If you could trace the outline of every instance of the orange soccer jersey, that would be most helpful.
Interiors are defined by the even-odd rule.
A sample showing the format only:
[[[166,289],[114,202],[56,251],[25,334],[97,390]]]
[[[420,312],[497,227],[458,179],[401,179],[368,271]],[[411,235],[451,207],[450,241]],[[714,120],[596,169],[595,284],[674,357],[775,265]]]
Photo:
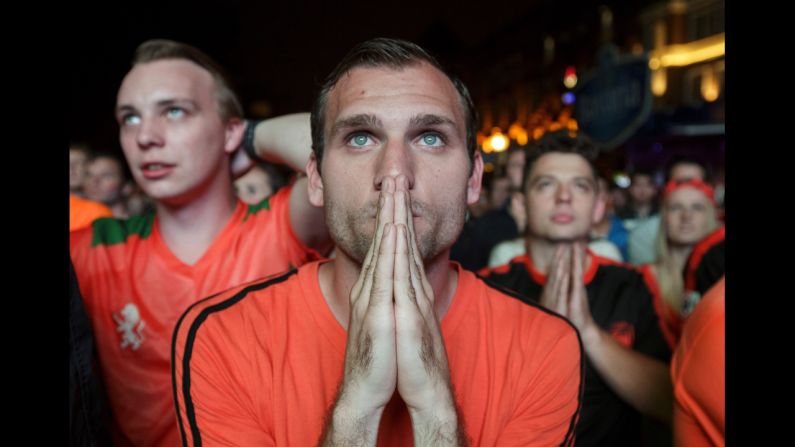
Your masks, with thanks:
[[[108,207],[101,203],[86,199],[81,198],[71,193],[69,206],[70,214],[70,231],[78,230],[87,227],[96,219],[102,217],[110,217],[114,215]]]
[[[343,373],[346,332],[332,314],[320,289],[317,262],[304,266],[296,272],[246,284],[195,304],[187,311],[178,324],[174,341],[174,385],[180,429],[187,445],[210,445],[315,446],[322,432],[325,415],[332,404]],[[456,264],[459,280],[451,306],[441,323],[454,388],[467,433],[473,445],[571,445],[582,394],[584,361],[577,331],[565,319],[496,290]],[[412,446],[411,421],[404,404],[397,393],[382,415],[377,444],[383,446]]]
[[[674,440],[676,446],[723,446],[725,430],[725,279],[721,279],[713,288],[709,290],[685,323],[682,337],[671,364],[672,380],[675,400],[674,419]]]
[[[255,279],[287,270],[319,257],[316,252],[305,247],[293,233],[289,219],[290,188],[286,188],[255,206],[249,206],[240,201],[232,217],[203,256],[193,265],[183,264],[165,245],[158,230],[157,217],[152,213],[127,220],[99,219],[89,228],[71,234],[71,254],[87,311],[94,330],[102,373],[114,415],[116,441],[121,444],[174,446],[179,443],[170,379],[171,373],[170,350],[174,328],[180,315],[192,304],[202,298]]]

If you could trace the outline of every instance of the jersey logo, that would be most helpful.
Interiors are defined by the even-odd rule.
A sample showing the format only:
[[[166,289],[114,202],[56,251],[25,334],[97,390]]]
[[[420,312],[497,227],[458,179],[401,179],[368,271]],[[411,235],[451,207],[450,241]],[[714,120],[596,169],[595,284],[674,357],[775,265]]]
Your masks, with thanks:
[[[145,322],[141,320],[138,308],[133,304],[126,304],[118,314],[114,313],[112,316],[117,325],[117,332],[121,332],[121,348],[123,349],[129,346],[134,350],[137,350],[145,339],[142,333],[145,326]]]
[[[635,331],[634,330],[634,326],[626,322],[616,322],[611,325],[609,332],[610,334],[618,343],[627,348],[631,348],[634,342]]]
[[[701,299],[701,294],[697,291],[689,291],[685,290],[685,297],[683,305],[682,315],[686,317],[690,315],[693,311]]]

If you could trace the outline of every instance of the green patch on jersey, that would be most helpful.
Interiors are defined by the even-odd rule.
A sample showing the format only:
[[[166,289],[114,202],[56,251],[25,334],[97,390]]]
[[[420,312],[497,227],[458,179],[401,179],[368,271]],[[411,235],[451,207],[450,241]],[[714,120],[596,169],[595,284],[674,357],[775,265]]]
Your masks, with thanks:
[[[270,210],[270,203],[269,203],[271,196],[267,197],[257,204],[249,205],[245,216],[243,222],[247,220],[249,216],[255,215],[257,213],[263,210]]]
[[[140,215],[136,215],[128,219],[121,219],[109,217],[105,218],[99,218],[92,223],[92,246],[95,247],[99,245],[112,245],[126,242],[128,238],[134,235],[138,235],[141,239],[145,239],[151,235],[155,216],[154,211]]]

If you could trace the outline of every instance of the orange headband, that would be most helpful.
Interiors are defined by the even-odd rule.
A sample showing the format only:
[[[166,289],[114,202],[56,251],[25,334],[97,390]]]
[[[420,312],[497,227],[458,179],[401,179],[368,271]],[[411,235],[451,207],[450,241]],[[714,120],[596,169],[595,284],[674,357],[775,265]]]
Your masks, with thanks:
[[[709,198],[713,205],[715,205],[714,190],[712,186],[698,179],[689,179],[691,180],[677,181],[672,180],[667,183],[663,191],[663,198],[665,198],[671,193],[679,188],[688,187],[694,188],[704,193]]]

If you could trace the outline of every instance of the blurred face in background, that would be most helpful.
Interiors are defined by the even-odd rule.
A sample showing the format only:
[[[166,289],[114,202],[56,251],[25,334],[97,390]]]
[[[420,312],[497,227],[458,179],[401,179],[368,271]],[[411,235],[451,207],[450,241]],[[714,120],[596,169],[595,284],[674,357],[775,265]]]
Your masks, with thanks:
[[[602,219],[603,220],[613,214],[614,209],[614,203],[611,195],[609,190],[609,186],[608,182],[601,177],[597,179],[598,195],[605,204],[605,212]]]
[[[247,173],[235,181],[234,184],[237,196],[244,202],[248,204],[258,204],[267,197],[273,194],[272,179],[260,166],[256,166]]]
[[[69,152],[70,186],[70,192],[81,192],[85,179],[87,170],[88,158],[88,153],[86,150],[78,148],[70,148]]]
[[[500,208],[509,199],[511,192],[511,180],[507,177],[500,177],[494,179],[491,186],[490,195],[490,208],[495,209]]]
[[[614,208],[617,209],[621,209],[625,207],[628,203],[626,191],[620,188],[614,188],[610,190],[609,195]]]
[[[701,191],[694,188],[682,187],[671,192],[666,198],[664,204],[664,222],[669,244],[675,245],[694,245],[717,227],[715,208],[707,196]]]
[[[123,173],[123,169],[118,160],[108,157],[97,157],[88,164],[87,175],[84,187],[86,197],[92,200],[100,202],[106,205],[111,206],[122,200],[122,190],[125,184]]]
[[[679,181],[692,180],[698,180],[705,181],[705,173],[703,168],[696,163],[686,162],[680,162],[671,167],[669,175],[670,176],[669,180]]]
[[[655,196],[656,190],[652,177],[648,175],[634,175],[632,181],[631,185],[628,189],[634,203],[638,205],[646,205],[651,204]]]
[[[521,150],[516,150],[509,153],[506,169],[506,175],[510,180],[511,187],[516,191],[520,191],[522,186],[526,156],[525,151]]]

